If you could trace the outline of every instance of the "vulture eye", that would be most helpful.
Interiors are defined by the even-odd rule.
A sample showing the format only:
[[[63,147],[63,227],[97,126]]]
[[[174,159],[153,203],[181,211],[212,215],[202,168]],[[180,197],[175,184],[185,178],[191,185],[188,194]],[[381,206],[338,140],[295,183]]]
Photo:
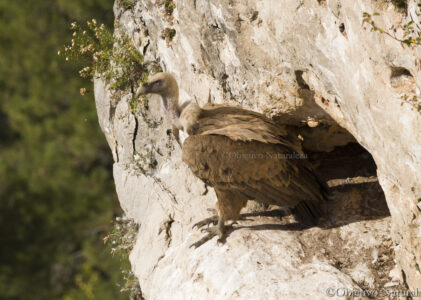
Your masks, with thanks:
[[[162,80],[159,80],[153,83],[153,85],[157,87],[160,87],[162,84]]]

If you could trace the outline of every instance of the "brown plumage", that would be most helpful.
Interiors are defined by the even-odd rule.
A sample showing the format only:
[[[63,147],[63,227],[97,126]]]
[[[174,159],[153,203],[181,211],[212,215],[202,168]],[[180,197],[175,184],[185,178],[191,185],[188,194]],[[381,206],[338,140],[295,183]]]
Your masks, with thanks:
[[[198,228],[217,219],[218,226],[207,229],[209,235],[193,245],[198,246],[217,234],[222,242],[226,234],[226,221],[231,220],[236,221],[240,215],[241,209],[246,205],[248,200],[255,200],[262,203],[293,208],[299,220],[313,226],[322,214],[322,203],[325,197],[325,185],[313,171],[300,148],[297,139],[283,128],[261,114],[236,107],[210,105],[200,108],[196,103],[186,103],[179,107],[178,102],[178,89],[175,79],[167,73],[158,73],[139,89],[138,94],[155,93],[162,95],[164,107],[172,123],[178,141],[178,129],[189,134],[182,145],[183,152],[182,159],[196,176],[215,189],[218,200],[217,204],[218,218],[210,218],[198,223]]]

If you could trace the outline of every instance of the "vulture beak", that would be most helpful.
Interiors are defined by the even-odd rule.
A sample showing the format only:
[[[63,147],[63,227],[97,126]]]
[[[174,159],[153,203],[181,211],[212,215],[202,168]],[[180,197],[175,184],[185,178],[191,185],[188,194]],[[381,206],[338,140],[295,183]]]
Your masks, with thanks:
[[[147,82],[143,84],[137,89],[136,93],[136,97],[138,97],[142,95],[145,95],[149,93],[150,86]]]

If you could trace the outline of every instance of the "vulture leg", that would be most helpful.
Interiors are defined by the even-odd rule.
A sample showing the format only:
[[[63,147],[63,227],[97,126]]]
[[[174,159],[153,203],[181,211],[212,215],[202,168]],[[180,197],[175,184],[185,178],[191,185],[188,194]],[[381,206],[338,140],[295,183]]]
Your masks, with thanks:
[[[233,191],[222,189],[215,187],[215,191],[218,199],[217,206],[219,213],[218,219],[216,216],[204,220],[195,224],[194,227],[196,226],[199,228],[211,223],[215,224],[217,218],[218,222],[217,225],[208,228],[202,229],[202,232],[208,232],[207,235],[197,242],[191,245],[196,248],[200,246],[217,235],[219,236],[218,242],[224,243],[227,235],[228,228],[232,226],[232,224],[227,226],[225,223],[226,220],[230,220],[237,221],[239,218],[241,209],[247,204],[247,199],[241,195]]]
[[[180,146],[181,147],[182,147],[182,143],[180,142],[179,129],[175,126],[173,124],[172,129],[172,133],[175,139]]]

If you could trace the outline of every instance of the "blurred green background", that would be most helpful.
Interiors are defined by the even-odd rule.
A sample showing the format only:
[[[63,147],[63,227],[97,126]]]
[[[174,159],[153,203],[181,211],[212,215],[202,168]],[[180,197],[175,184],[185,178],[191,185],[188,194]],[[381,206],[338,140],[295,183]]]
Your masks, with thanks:
[[[65,62],[62,56],[57,55],[58,49],[71,40],[70,23],[74,21],[85,22],[93,18],[111,27],[113,23],[112,0],[42,0],[12,1],[0,0],[0,198],[0,299],[127,299],[129,295],[119,292],[123,280],[121,273],[122,262],[117,258],[111,256],[109,247],[105,246],[102,239],[110,231],[111,221],[120,212],[112,178],[112,157],[98,124],[94,101],[92,92],[83,97],[79,93],[79,89],[84,87],[92,91],[92,83],[77,76],[81,66]]]

